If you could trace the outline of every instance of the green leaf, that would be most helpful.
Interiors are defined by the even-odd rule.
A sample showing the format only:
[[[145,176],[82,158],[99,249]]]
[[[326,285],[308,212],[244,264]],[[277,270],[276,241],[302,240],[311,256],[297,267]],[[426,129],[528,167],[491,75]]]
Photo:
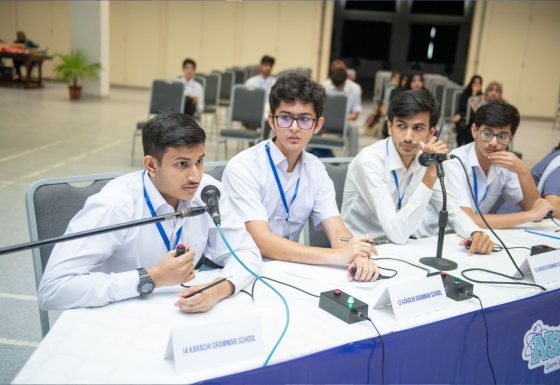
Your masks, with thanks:
[[[53,70],[56,78],[68,81],[72,81],[77,86],[77,79],[89,79],[93,80],[98,78],[98,72],[101,68],[100,63],[89,63],[87,58],[83,51],[77,49],[65,54],[59,53],[54,55],[62,62],[55,66]]]

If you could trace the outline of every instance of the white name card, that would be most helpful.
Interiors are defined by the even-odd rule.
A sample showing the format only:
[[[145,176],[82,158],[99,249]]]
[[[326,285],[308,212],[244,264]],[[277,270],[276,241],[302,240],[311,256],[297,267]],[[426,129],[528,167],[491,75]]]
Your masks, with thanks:
[[[443,309],[444,307],[448,306],[448,301],[441,277],[438,275],[420,279],[412,282],[408,281],[398,283],[388,286],[373,306],[376,307],[391,303],[395,317],[399,321],[405,320],[414,317]]]
[[[542,285],[560,280],[560,249],[534,255],[527,258],[528,263],[529,265],[534,279],[537,284]]]
[[[255,316],[250,316],[238,319],[223,321],[198,325],[171,331],[169,340],[164,358],[169,359],[173,358],[177,373],[198,371],[201,367],[207,370],[217,368],[236,363],[254,362],[259,363],[264,362],[263,343],[259,317]]]

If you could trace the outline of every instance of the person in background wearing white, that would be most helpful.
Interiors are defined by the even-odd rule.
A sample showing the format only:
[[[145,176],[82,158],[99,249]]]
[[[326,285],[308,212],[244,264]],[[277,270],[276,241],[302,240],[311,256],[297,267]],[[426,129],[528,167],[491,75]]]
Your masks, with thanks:
[[[275,77],[271,76],[272,70],[276,60],[272,57],[265,54],[261,59],[259,70],[259,74],[252,77],[246,80],[245,84],[247,87],[260,88],[265,89],[268,93],[276,81]]]
[[[188,58],[183,61],[183,76],[181,79],[184,84],[185,108],[184,113],[191,116],[200,116],[204,110],[204,90],[201,84],[195,80],[196,72],[196,62],[192,59]]]
[[[334,69],[331,71],[330,82],[328,82],[324,85],[327,92],[343,92],[347,97],[347,108],[346,113],[348,145],[348,156],[356,156],[358,149],[359,129],[356,122],[359,117],[362,110],[361,101],[361,93],[357,93],[355,88],[351,86],[351,84],[348,78],[347,70],[339,67]]]

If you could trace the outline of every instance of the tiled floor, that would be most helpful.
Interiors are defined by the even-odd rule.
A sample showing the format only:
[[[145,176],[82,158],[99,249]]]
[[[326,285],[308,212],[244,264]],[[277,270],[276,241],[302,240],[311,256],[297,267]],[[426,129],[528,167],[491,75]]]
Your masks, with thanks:
[[[41,178],[109,172],[127,172],[134,169],[130,166],[130,154],[132,130],[136,122],[145,118],[149,99],[149,91],[144,89],[113,88],[110,99],[87,99],[77,102],[69,102],[66,86],[58,83],[47,83],[45,88],[40,90],[28,90],[0,88],[0,247],[29,241],[24,198],[25,192],[30,183]],[[32,352],[41,338],[35,294],[36,290],[30,251],[0,256],[0,383],[10,382]],[[560,130],[553,130],[551,122],[523,120],[515,142],[515,150],[522,152],[527,163],[531,166],[560,141]],[[208,159],[214,160],[214,133],[210,131],[207,149]],[[359,143],[362,147],[376,141],[372,137],[362,136]],[[362,121],[369,111],[366,104]],[[138,142],[137,153],[142,152]]]

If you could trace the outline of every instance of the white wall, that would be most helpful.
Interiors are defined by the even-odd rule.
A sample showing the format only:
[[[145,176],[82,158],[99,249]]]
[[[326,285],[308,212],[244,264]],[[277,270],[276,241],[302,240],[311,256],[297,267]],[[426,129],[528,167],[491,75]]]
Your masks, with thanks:
[[[482,75],[485,84],[492,80],[498,80],[504,84],[504,97],[511,103],[517,106],[523,116],[530,116],[551,118],[555,116],[560,90],[560,1],[490,1],[476,3],[476,10],[472,28],[466,74],[466,82],[474,73]]]
[[[111,84],[137,86],[149,86],[154,78],[171,78],[181,74],[181,64],[184,58],[191,57],[197,61],[199,73],[238,65],[257,64],[264,53],[274,56],[277,61],[275,71],[293,67],[311,67],[315,78],[320,70],[320,80],[326,77],[330,50],[333,10],[333,3],[327,0],[323,42],[319,42],[322,1],[252,1],[246,2],[202,1],[111,1],[109,5],[110,23],[110,57],[109,64]],[[0,38],[9,41],[14,40],[16,30],[24,30],[29,38],[48,49],[49,53],[70,51],[70,38],[69,3],[65,1],[0,1]],[[52,61],[45,64],[44,77],[51,77]],[[322,48],[322,56],[317,56]]]
[[[238,65],[257,64],[263,54],[273,55],[277,60],[275,71],[298,66],[312,68],[315,77],[318,71],[318,54],[321,46],[323,52],[321,59],[321,78],[325,77],[330,51],[333,6],[332,2],[327,2],[327,16],[323,44],[319,41],[321,18],[321,1],[300,1],[288,2],[274,1],[228,2],[210,1],[186,2],[164,1],[155,2],[133,1],[112,1],[110,5],[111,67],[111,83],[123,85],[147,86],[157,77],[171,78],[181,74],[181,64],[184,58],[191,57],[197,62],[197,70],[202,73]]]

